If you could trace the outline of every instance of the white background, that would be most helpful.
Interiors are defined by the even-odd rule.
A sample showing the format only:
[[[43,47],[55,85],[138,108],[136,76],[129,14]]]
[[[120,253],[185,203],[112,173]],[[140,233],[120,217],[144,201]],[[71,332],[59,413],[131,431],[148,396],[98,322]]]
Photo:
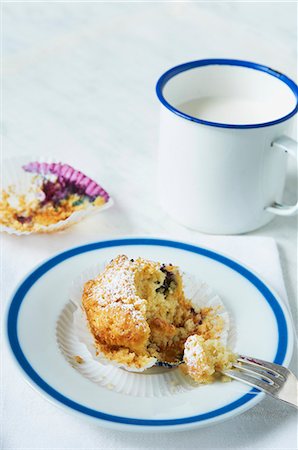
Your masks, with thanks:
[[[156,79],[171,66],[195,59],[215,57],[230,57],[255,61],[273,67],[296,79],[297,53],[297,5],[293,2],[196,2],[192,3],[174,2],[7,2],[2,5],[3,82],[2,87],[2,152],[5,157],[23,154],[54,155],[86,171],[91,176],[95,176],[115,199],[116,207],[64,233],[46,238],[42,236],[23,238],[2,236],[3,264],[3,301],[7,302],[15,285],[34,265],[63,248],[112,235],[127,234],[162,234],[195,241],[203,237],[176,224],[159,209],[156,188],[155,169],[158,134],[158,104],[154,91]],[[173,435],[140,435],[104,430],[67,415],[39,397],[23,382],[3,349],[2,404],[2,449],[68,449],[199,448],[297,448],[295,413],[268,398],[251,411],[228,423],[212,428]],[[297,218],[276,218],[273,223],[249,235],[270,236],[277,240],[290,305],[295,315],[297,257],[296,248]],[[289,177],[284,200],[294,203],[295,198],[294,164],[289,166]]]

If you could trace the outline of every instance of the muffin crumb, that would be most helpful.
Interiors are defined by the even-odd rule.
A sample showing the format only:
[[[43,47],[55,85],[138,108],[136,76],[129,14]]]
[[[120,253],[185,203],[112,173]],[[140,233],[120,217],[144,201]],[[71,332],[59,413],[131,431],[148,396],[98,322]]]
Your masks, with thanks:
[[[75,361],[79,364],[83,364],[85,362],[83,358],[82,357],[77,355],[78,356],[74,356]]]

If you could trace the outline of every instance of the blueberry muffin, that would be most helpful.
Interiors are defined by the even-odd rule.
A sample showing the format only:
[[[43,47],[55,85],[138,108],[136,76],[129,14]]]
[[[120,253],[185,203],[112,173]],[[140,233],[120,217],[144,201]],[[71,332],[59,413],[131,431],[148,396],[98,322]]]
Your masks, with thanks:
[[[113,360],[127,367],[144,368],[153,365],[156,361],[165,361],[171,363],[179,361],[183,358],[184,345],[189,335],[198,334],[206,339],[218,336],[223,327],[222,318],[211,308],[200,308],[192,304],[184,295],[182,277],[178,268],[170,264],[163,264],[139,258],[131,259],[124,255],[120,255],[111,261],[100,275],[86,283],[83,291],[82,302],[97,350],[109,360]]]

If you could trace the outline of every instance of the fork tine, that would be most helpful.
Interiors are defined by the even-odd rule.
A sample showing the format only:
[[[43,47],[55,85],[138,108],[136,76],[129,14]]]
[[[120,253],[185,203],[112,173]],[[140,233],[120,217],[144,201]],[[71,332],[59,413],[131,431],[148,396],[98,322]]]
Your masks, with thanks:
[[[227,370],[222,373],[234,379],[239,381],[243,381],[248,384],[268,394],[273,395],[275,394],[278,389],[277,385],[267,383],[267,382],[261,380],[253,377],[245,373],[234,370]]]
[[[297,401],[298,381],[294,374],[288,369],[279,365],[255,358],[251,358],[246,356],[241,355],[237,358],[238,364],[236,362],[232,365],[239,370],[229,370],[223,371],[224,374],[238,381],[243,382],[260,390],[278,399],[283,401],[292,406],[298,407]]]
[[[258,366],[254,366],[251,368],[252,366],[246,366],[245,364],[241,363],[242,364],[233,363],[233,367],[241,370],[241,372],[247,373],[260,378],[267,381],[271,384],[277,383],[280,386],[283,382],[281,378],[278,378],[274,375],[265,371],[267,369],[259,368]]]
[[[266,361],[252,357],[245,356],[240,354],[236,361],[250,365],[256,367],[261,367],[265,370],[277,375],[283,378],[287,378],[288,374],[289,375],[290,371],[286,368],[277,364]]]

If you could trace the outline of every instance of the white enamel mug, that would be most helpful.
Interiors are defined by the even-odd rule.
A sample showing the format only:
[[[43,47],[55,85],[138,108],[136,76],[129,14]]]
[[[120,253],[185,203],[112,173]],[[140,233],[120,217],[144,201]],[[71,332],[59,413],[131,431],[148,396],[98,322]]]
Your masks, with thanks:
[[[186,226],[206,233],[223,234],[233,234],[244,233],[258,228],[270,222],[276,215],[291,216],[297,212],[297,205],[286,205],[281,202],[285,183],[287,155],[297,158],[297,142],[287,136],[298,109],[298,86],[286,76],[267,67],[247,61],[220,59],[209,59],[191,62],[174,67],[162,75],[157,84],[156,91],[161,104],[161,114],[158,171],[159,195],[162,207],[176,220]],[[206,108],[196,115],[190,108],[194,99],[198,99],[198,104]],[[222,99],[227,107],[217,110],[213,107],[218,99]]]

